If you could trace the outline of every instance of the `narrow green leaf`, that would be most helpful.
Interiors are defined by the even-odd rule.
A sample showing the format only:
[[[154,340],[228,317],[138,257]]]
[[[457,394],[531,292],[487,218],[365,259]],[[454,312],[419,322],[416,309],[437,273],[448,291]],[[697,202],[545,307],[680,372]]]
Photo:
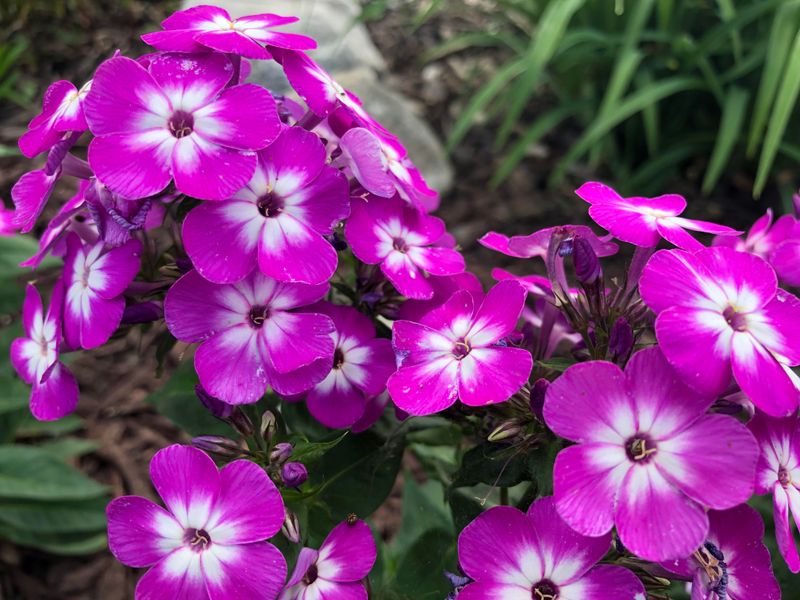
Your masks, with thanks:
[[[85,455],[95,450],[100,446],[99,442],[94,440],[71,437],[59,438],[47,442],[39,443],[37,447],[51,454],[60,460],[64,460]]]
[[[642,111],[642,119],[646,143],[649,155],[654,156],[658,151],[660,143],[660,116],[658,103],[656,102],[644,107]],[[637,76],[637,88],[644,89],[652,85],[653,77],[649,71],[641,71]]]
[[[84,420],[76,415],[69,415],[63,418],[53,421],[38,421],[29,413],[17,432],[20,437],[54,437],[71,433],[81,430],[84,426]]]
[[[716,0],[720,10],[720,15],[723,21],[727,23],[733,20],[736,15],[736,10],[732,0]],[[733,27],[730,32],[731,41],[731,45],[735,61],[740,62],[742,55],[742,43],[741,36],[738,30]]]
[[[94,498],[105,494],[105,488],[47,452],[35,447],[16,445],[2,445],[0,449],[0,498],[32,499],[56,501]]]
[[[437,45],[424,53],[421,58],[421,62],[426,63],[437,60],[466,49],[476,48],[507,47],[519,53],[524,52],[524,46],[513,36],[507,34],[490,32],[469,32],[449,39],[442,43]]]
[[[334,438],[327,441],[316,442],[302,441],[298,441],[294,444],[294,448],[292,454],[292,460],[301,462],[308,465],[318,460],[327,452],[334,448],[350,433],[346,431],[340,434],[335,434]]]
[[[103,532],[106,528],[106,523],[105,509],[108,501],[102,497],[81,501],[59,502],[35,501],[0,501],[0,526],[6,526],[34,533],[54,534],[65,533],[92,532]]]
[[[18,545],[33,547],[53,554],[67,556],[78,556],[96,553],[107,548],[107,539],[105,533],[92,533],[88,535],[84,533],[72,534],[49,535],[30,532],[9,527],[0,526],[0,537],[7,539]]]
[[[402,526],[396,537],[392,542],[391,549],[394,556],[401,557],[406,554],[411,546],[427,531],[433,529],[440,529],[453,534],[454,530],[451,514],[445,501],[444,489],[441,483],[435,480],[430,480],[421,485],[416,483],[410,473],[405,473],[404,482],[402,513]]]
[[[620,193],[634,194],[655,193],[660,185],[658,182],[662,179],[668,179],[680,163],[711,145],[712,140],[706,143],[683,141],[675,146],[661,151],[637,169],[633,175],[624,182],[620,189]]]
[[[739,137],[748,108],[750,94],[748,90],[733,86],[726,95],[715,145],[702,184],[702,190],[705,195],[712,191],[728,162]]]
[[[753,193],[754,197],[758,198],[766,185],[770,171],[788,123],[800,92],[800,30],[796,35],[789,58],[782,79],[771,115],[758,167]]]

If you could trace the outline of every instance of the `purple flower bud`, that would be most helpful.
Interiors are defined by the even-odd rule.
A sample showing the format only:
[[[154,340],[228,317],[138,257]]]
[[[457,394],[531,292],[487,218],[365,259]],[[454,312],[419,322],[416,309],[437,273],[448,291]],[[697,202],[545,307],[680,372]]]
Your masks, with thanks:
[[[602,274],[602,269],[598,258],[594,250],[588,240],[576,236],[573,241],[573,248],[572,255],[576,277],[581,284],[588,285],[594,284],[598,280]]]
[[[252,422],[246,414],[237,407],[236,406],[227,420],[236,431],[245,437],[249,437],[253,435],[255,430]]]
[[[293,448],[292,444],[286,442],[282,442],[275,445],[270,454],[270,463],[281,464],[288,460],[292,454]]]
[[[498,442],[510,439],[516,437],[522,430],[520,425],[516,420],[513,419],[506,421],[494,429],[488,436],[487,441],[492,442]]]
[[[234,458],[242,455],[242,451],[235,441],[221,436],[200,436],[192,439],[191,443],[195,447],[203,451],[215,454],[220,456]]]
[[[268,410],[263,413],[260,426],[260,434],[262,438],[268,442],[270,442],[274,436],[277,430],[277,421],[275,415],[270,411]]]
[[[195,387],[195,392],[198,398],[209,411],[211,414],[219,419],[228,419],[234,411],[234,407],[212,396],[198,383]]]
[[[303,484],[308,479],[308,472],[306,468],[302,463],[296,462],[286,462],[281,469],[281,477],[285,486],[292,488],[296,488]]]
[[[614,324],[610,333],[609,346],[609,351],[612,357],[616,358],[628,356],[634,344],[634,337],[632,328],[628,321],[625,317],[619,317]]]
[[[282,527],[281,528],[281,532],[291,543],[300,543],[301,539],[301,533],[299,519],[295,513],[287,509]]]
[[[537,419],[543,422],[543,407],[547,390],[550,384],[549,380],[542,378],[535,381],[530,392],[530,406],[531,412],[535,415]]]
[[[160,303],[151,301],[142,303],[126,305],[122,319],[122,324],[135,324],[150,323],[158,320],[163,317],[163,309]]]

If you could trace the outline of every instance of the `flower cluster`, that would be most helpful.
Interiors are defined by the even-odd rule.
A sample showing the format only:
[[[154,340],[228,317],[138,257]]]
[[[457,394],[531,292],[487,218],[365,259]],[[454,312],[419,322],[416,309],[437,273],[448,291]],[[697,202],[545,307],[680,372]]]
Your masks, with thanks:
[[[31,389],[31,413],[40,420],[59,419],[76,408],[79,386],[60,356],[96,348],[140,324],[160,328],[159,350],[180,341],[198,376],[197,396],[211,414],[229,424],[241,440],[209,435],[160,451],[151,461],[152,482],[167,509],[140,497],[119,497],[108,506],[109,546],[125,565],[150,568],[137,585],[137,598],[367,599],[366,581],[378,553],[369,526],[354,515],[328,511],[337,524],[326,536],[308,537],[300,525],[338,478],[315,474],[315,462],[345,436],[313,443],[305,436],[314,426],[363,432],[377,423],[392,425],[385,446],[432,414],[447,419],[471,439],[480,436],[527,456],[552,448],[552,479],[533,485],[518,507],[496,506],[481,513],[458,537],[457,599],[466,600],[642,599],[675,578],[693,585],[693,598],[779,598],[759,516],[744,504],[755,494],[773,493],[777,544],[791,571],[800,571],[792,523],[800,517],[800,378],[800,300],[779,285],[799,285],[800,222],[793,216],[761,218],[745,238],[729,227],[681,217],[688,203],[678,195],[624,198],[606,185],[590,181],[577,190],[604,235],[585,225],[558,225],[520,237],[488,232],[479,243],[532,265],[525,275],[495,268],[496,284],[485,290],[434,211],[439,202],[399,141],[305,52],[316,44],[305,36],[279,31],[295,18],[264,14],[235,19],[218,7],[200,6],[176,13],[143,39],[156,50],[137,59],[114,54],[80,88],[65,80],[52,85],[19,145],[28,158],[46,154],[43,166],[23,175],[12,190],[14,213],[0,212],[0,235],[39,230],[40,248],[24,265],[38,277],[45,256],[63,260],[52,290],[46,311],[38,287],[28,285],[22,316],[24,335],[11,346],[12,364]],[[247,80],[251,60],[275,61],[297,95],[281,97]],[[628,244],[633,256],[621,275],[607,278],[603,259],[621,254]],[[286,415],[300,409],[317,421],[305,430],[291,430]],[[268,541],[279,533],[302,549],[283,553]],[[56,207],[67,178],[77,180],[78,193]],[[708,247],[686,230],[716,236]],[[220,469],[202,449],[225,463]]]

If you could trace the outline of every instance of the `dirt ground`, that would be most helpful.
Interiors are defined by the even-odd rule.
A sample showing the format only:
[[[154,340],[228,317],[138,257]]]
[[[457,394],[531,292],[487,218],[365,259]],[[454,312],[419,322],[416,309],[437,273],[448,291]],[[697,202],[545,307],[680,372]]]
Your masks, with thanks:
[[[146,466],[155,450],[184,439],[179,431],[142,400],[162,383],[152,377],[156,367],[152,349],[143,353],[158,333],[154,330],[143,335],[135,332],[97,351],[85,354],[71,365],[83,389],[77,414],[86,419],[85,436],[101,443],[98,450],[80,459],[78,467],[110,488],[114,494],[152,495]],[[143,51],[137,35],[152,28],[173,9],[175,3],[140,0],[43,0],[31,3],[13,0],[29,8],[9,15],[0,11],[1,36],[27,39],[29,48],[22,60],[22,84],[35,91],[32,101],[20,105],[4,101],[0,108],[0,145],[12,147],[37,109],[41,93],[51,81],[65,77],[80,85],[98,63],[118,48],[136,55]],[[477,127],[451,155],[455,170],[455,188],[444,197],[440,213],[462,246],[472,269],[485,278],[492,266],[507,266],[508,260],[482,249],[475,240],[491,228],[518,235],[561,222],[585,222],[583,203],[571,194],[575,181],[589,177],[589,173],[575,172],[573,182],[555,190],[546,188],[545,181],[554,163],[575,134],[575,127],[568,124],[545,141],[498,190],[489,191],[488,182],[499,160],[490,147],[494,131],[490,126]],[[491,70],[501,57],[478,49],[423,66],[420,59],[426,51],[463,28],[479,26],[485,15],[471,3],[464,3],[463,11],[437,15],[412,32],[409,23],[419,4],[412,2],[368,26],[390,67],[386,80],[409,96],[443,139],[449,133],[475,69]],[[135,576],[105,552],[89,557],[70,559],[56,558],[0,542],[0,600],[125,600],[132,597]],[[745,192],[730,184],[725,195],[697,203],[689,216],[720,218],[724,210],[726,222],[744,228],[765,208],[752,202]],[[0,198],[10,199],[9,188],[32,164],[19,156],[0,156]],[[381,516],[384,528],[394,528],[399,512],[399,494],[395,494]],[[691,198],[699,195],[690,187],[674,188]],[[61,16],[52,16],[54,4],[65,9]]]

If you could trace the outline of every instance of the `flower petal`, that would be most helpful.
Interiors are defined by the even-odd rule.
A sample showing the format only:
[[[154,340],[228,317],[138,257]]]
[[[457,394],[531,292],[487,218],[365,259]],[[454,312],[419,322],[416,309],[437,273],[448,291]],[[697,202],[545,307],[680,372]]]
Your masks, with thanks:
[[[201,136],[212,143],[241,150],[259,150],[266,147],[278,137],[281,127],[276,104],[272,96],[266,89],[254,84],[242,84],[226,89],[211,103],[193,113],[194,121],[194,130]]]
[[[437,413],[451,406],[456,400],[458,396],[457,377],[457,361],[451,356],[444,355],[418,364],[402,367],[387,380],[387,388],[391,398],[398,407],[412,415],[427,415]]]
[[[305,283],[314,285],[326,282],[335,272],[338,262],[338,256],[332,245],[318,233],[289,214],[283,214],[275,218],[264,219],[261,234],[258,240],[258,262],[261,272],[280,281]]]
[[[471,406],[482,406],[507,400],[527,383],[533,364],[532,356],[528,350],[511,347],[473,348],[468,355],[459,361],[458,370],[458,389],[459,399],[464,403]]]
[[[287,373],[310,364],[318,359],[324,358],[331,361],[335,349],[332,335],[335,331],[334,324],[328,316],[314,313],[293,313],[281,312],[267,319],[262,327],[260,337],[264,346],[268,351],[268,358],[275,369],[280,373]]]
[[[643,600],[645,596],[645,591],[641,581],[630,571],[622,567],[613,565],[598,565],[577,581],[565,586],[561,586],[559,592],[559,600]]]
[[[201,553],[196,552],[188,546],[184,546],[173,551],[144,574],[137,584],[135,594],[136,600],[162,600],[166,598],[173,600],[209,600],[201,566]]]
[[[236,150],[221,146],[196,132],[178,140],[174,145],[171,160],[172,171],[177,189],[184,194],[195,198],[207,200],[224,200],[229,198],[249,182],[256,168],[257,160],[255,153]]]
[[[205,552],[201,553],[201,565],[209,600],[272,600],[276,598],[283,586],[287,570],[286,562],[280,551],[267,541],[232,546],[226,545],[212,544]]]
[[[328,535],[320,548],[317,563],[318,575],[322,578],[330,581],[343,582],[354,582],[365,578],[371,570],[375,562],[377,555],[376,544],[369,526],[361,519],[351,525],[346,521],[338,524]]]
[[[522,586],[512,584],[508,584],[489,582],[474,582],[469,584],[458,592],[458,600],[531,600],[531,589],[530,585]]]
[[[195,368],[202,386],[212,395],[230,404],[247,404],[256,402],[266,392],[268,381],[264,358],[259,350],[258,332],[247,324],[242,323],[224,330],[202,343],[196,352],[194,360]]]
[[[771,416],[779,417],[788,416],[796,411],[800,400],[800,390],[788,367],[781,365],[770,352],[747,332],[738,332],[733,335],[732,364],[734,378],[751,401],[759,408]]]
[[[170,157],[177,140],[165,129],[152,129],[147,131],[115,134],[94,138],[90,143],[88,153],[89,164],[99,180],[113,191],[128,199],[137,199],[154,195],[165,189],[172,179],[172,174]]]
[[[40,384],[34,384],[30,399],[30,411],[36,419],[43,421],[57,420],[73,412],[77,405],[79,394],[78,384],[73,375],[63,363],[57,362],[50,367],[49,374],[45,373],[45,379]]]
[[[18,228],[21,233],[26,233],[33,229],[49,198],[60,176],[58,172],[49,175],[43,170],[35,170],[22,175],[12,188],[11,194],[15,207],[13,219],[14,226]]]
[[[145,498],[134,496],[121,496],[111,501],[107,508],[109,548],[115,558],[127,566],[136,567],[149,567],[183,544],[184,529],[167,511]]]
[[[800,572],[800,555],[794,537],[794,531],[790,509],[790,493],[797,494],[797,490],[793,487],[783,488],[780,483],[775,483],[773,494],[773,511],[776,539],[779,550],[791,572],[796,573]]]
[[[467,338],[473,347],[487,346],[494,343],[514,331],[525,303],[526,291],[520,284],[512,280],[499,282],[489,291],[475,314],[472,325],[467,334]]]

